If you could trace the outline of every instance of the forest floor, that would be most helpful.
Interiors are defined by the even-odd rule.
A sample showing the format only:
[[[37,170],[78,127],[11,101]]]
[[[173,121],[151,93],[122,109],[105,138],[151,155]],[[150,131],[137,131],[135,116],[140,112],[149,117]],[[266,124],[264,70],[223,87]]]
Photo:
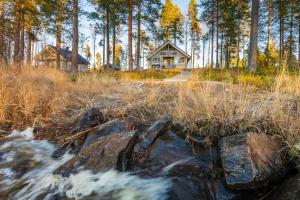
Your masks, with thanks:
[[[300,76],[295,72],[287,73],[262,71],[256,74],[250,74],[244,71],[230,70],[193,70],[189,72],[185,72],[182,79],[186,80],[189,76],[189,81],[176,81],[167,83],[161,80],[175,76],[181,73],[180,71],[160,71],[95,73],[82,74],[75,78],[66,73],[52,69],[23,67],[22,70],[10,69],[0,69],[0,134],[7,135],[12,129],[22,129],[28,127],[35,127],[40,138],[45,138],[56,141],[69,134],[69,128],[76,118],[87,109],[94,107],[99,107],[107,121],[117,118],[129,117],[140,120],[147,124],[151,124],[155,120],[168,115],[184,127],[186,134],[195,133],[214,141],[223,136],[250,131],[262,132],[278,136],[293,153],[293,145],[300,141],[300,111],[299,107],[300,91]]]

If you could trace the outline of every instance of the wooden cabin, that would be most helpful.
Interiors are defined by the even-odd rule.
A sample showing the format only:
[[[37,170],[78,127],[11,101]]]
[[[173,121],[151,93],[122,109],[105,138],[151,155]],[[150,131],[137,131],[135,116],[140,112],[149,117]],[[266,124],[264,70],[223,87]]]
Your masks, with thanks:
[[[41,52],[34,56],[34,62],[35,66],[46,66],[55,67],[56,65],[56,57],[57,49],[55,46],[49,45],[48,46],[44,48]],[[72,53],[73,52],[68,49],[70,48],[60,48],[60,62],[61,60],[60,66],[61,70],[67,71],[71,71]],[[87,72],[90,64],[88,60],[84,58],[80,55],[78,55],[78,70],[82,72]]]
[[[177,46],[169,41],[167,41],[161,46],[148,56],[148,58],[149,66],[154,69],[168,69],[177,68],[186,69],[190,60],[191,60],[191,56],[189,55]]]

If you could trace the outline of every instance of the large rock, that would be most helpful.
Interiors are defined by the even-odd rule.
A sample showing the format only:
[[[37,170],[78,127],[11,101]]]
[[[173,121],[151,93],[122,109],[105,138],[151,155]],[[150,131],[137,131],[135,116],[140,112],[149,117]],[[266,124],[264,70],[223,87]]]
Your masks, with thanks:
[[[265,134],[251,133],[243,134],[225,137],[220,142],[220,147],[222,164],[225,174],[227,186],[233,189],[254,189],[266,186],[272,182],[281,179],[286,172],[284,156],[282,152],[282,145],[278,139]]]
[[[102,113],[100,112],[98,108],[93,108],[81,114],[77,120],[75,122],[73,127],[71,131],[71,133],[80,132],[87,129],[94,127],[98,125],[102,122],[104,121],[104,117]]]
[[[210,148],[195,154],[194,150],[191,145],[171,131],[167,131],[155,140],[155,141],[145,152],[141,152],[137,144],[134,154],[134,164],[133,171],[140,176],[151,177],[165,177],[172,181],[172,187],[169,193],[169,199],[176,200],[216,199],[218,200],[229,199],[235,199],[239,196],[240,192],[232,191],[226,188],[222,169],[218,165],[219,159],[217,147],[212,147]],[[138,154],[144,154],[142,156]]]
[[[56,173],[60,173],[64,176],[68,176],[72,173],[77,173],[79,169],[91,170],[95,172],[100,172],[107,171],[111,169],[127,170],[129,166],[129,161],[131,157],[133,149],[139,137],[135,132],[122,132],[120,133],[115,133],[104,137],[100,140],[81,149],[79,153],[73,158],[57,170]]]
[[[83,146],[84,147],[96,142],[100,140],[105,136],[115,133],[127,132],[135,130],[140,131],[142,131],[144,127],[145,126],[141,123],[137,121],[130,118],[127,118],[123,119],[117,119],[109,122],[102,125],[96,129],[90,132],[85,139]]]
[[[161,136],[163,134],[170,129],[172,122],[172,121],[170,117],[166,117],[157,121],[148,129],[146,133],[142,135],[142,139],[141,146],[145,149],[149,148],[151,144],[153,144],[157,138]]]

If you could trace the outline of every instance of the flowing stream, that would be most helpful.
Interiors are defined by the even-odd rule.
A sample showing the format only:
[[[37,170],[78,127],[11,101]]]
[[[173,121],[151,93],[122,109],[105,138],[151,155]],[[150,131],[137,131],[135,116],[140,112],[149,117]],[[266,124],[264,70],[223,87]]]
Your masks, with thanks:
[[[61,200],[72,199],[95,200],[102,199],[106,200],[110,199],[121,200],[159,200],[167,198],[167,193],[171,186],[169,181],[161,178],[149,179],[144,179],[129,173],[118,172],[114,170],[95,174],[90,171],[82,170],[78,173],[67,177],[52,173],[57,169],[74,156],[67,153],[59,159],[53,159],[51,156],[57,148],[55,145],[43,140],[34,140],[33,128],[29,128],[23,131],[14,131],[8,136],[4,138],[0,141],[0,199],[6,200]]]

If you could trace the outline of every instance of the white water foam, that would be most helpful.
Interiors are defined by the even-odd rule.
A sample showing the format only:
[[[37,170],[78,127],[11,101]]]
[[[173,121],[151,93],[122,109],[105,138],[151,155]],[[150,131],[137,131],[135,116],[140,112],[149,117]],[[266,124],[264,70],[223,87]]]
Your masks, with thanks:
[[[64,177],[52,173],[74,156],[67,153],[60,159],[53,159],[51,156],[58,147],[46,141],[33,140],[34,136],[33,129],[29,128],[23,131],[14,131],[6,138],[10,139],[0,147],[0,192],[9,192],[8,200],[19,200],[62,199],[74,199],[78,200],[87,198],[96,200],[101,199],[130,200],[162,200],[167,198],[167,193],[171,185],[169,181],[161,178],[149,179],[144,179],[129,173],[124,173],[113,170],[95,174],[90,171],[85,170],[73,175],[69,177]],[[22,171],[24,162],[19,163],[20,160],[25,160],[26,165],[30,164],[30,169],[21,174],[21,177],[16,177],[18,170]],[[17,185],[22,185],[22,187],[14,187]]]

